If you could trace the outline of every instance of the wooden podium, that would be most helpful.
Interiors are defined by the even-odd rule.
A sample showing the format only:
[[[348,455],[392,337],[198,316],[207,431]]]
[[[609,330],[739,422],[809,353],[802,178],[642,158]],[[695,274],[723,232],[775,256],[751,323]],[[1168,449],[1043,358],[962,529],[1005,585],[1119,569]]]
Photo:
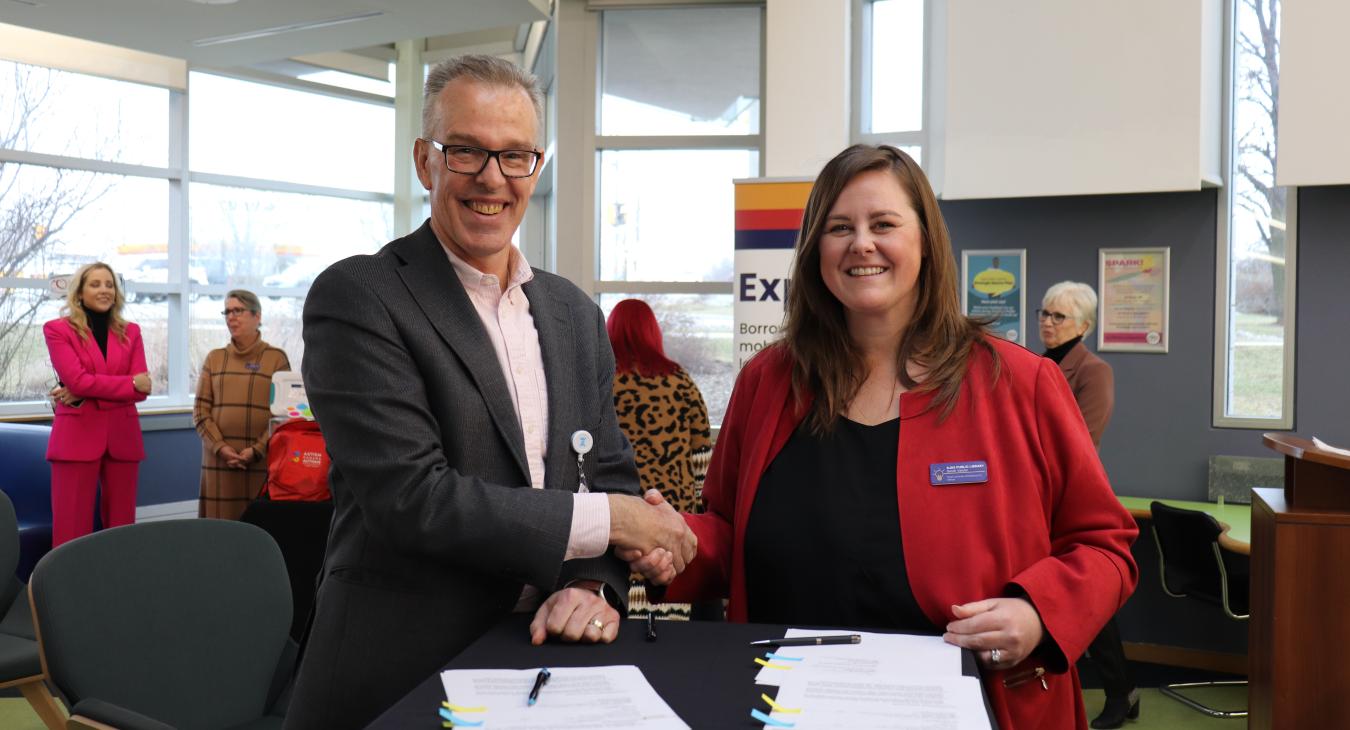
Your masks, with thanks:
[[[1311,440],[1270,432],[1262,437],[1265,445],[1285,455],[1285,490],[1254,488],[1252,502],[1249,646],[1249,729],[1350,727],[1350,543],[1350,458],[1317,447]]]

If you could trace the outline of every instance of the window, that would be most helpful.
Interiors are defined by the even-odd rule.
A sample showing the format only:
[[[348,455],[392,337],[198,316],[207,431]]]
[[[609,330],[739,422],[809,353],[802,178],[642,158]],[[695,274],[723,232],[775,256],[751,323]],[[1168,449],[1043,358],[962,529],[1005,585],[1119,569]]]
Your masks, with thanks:
[[[688,370],[702,391],[713,423],[720,424],[735,376],[731,349],[734,222],[734,179],[761,175],[761,7],[713,6],[683,8],[635,8],[603,11],[600,18],[600,79],[597,90],[596,148],[597,202],[596,293],[606,314],[621,298],[639,297],[651,304],[661,322],[667,354]]]
[[[44,396],[54,382],[41,331],[43,322],[58,317],[63,302],[48,295],[49,278],[70,274],[86,262],[105,261],[122,277],[127,298],[125,316],[141,326],[154,392],[146,406],[181,408],[190,406],[202,357],[228,340],[220,312],[228,288],[251,287],[263,298],[265,337],[286,350],[296,368],[301,360],[300,318],[304,295],[316,274],[337,258],[375,251],[392,237],[393,102],[334,89],[326,93],[197,72],[190,73],[189,93],[0,61],[0,108],[18,112],[0,116],[0,416],[49,414]],[[189,109],[187,129],[173,123]],[[186,150],[186,160],[175,160],[172,150]]]
[[[130,287],[147,250],[168,251],[174,172],[164,167],[169,157],[168,129],[173,95],[164,89],[9,62],[0,62],[0,107],[8,112],[0,117],[0,415],[47,412],[44,397],[54,382],[41,330],[44,322],[58,317],[63,301],[48,295],[48,278],[71,274],[83,264],[101,260],[110,264]],[[164,350],[169,308],[163,301],[146,301],[128,305],[128,317],[142,324],[151,372],[161,393],[167,384]],[[160,282],[168,282],[167,270],[162,272]]]
[[[1281,0],[1233,0],[1232,17],[1230,92],[1227,184],[1220,196],[1225,225],[1220,225],[1218,294],[1216,325],[1215,425],[1220,427],[1291,428],[1293,424],[1293,356],[1295,265],[1294,190],[1275,186],[1276,114],[1278,103],[1280,17]]]
[[[854,86],[854,140],[870,144],[889,144],[901,148],[922,164],[923,148],[928,144],[926,117],[926,21],[924,0],[857,0],[854,9],[857,19],[854,38],[855,70],[858,81]]]

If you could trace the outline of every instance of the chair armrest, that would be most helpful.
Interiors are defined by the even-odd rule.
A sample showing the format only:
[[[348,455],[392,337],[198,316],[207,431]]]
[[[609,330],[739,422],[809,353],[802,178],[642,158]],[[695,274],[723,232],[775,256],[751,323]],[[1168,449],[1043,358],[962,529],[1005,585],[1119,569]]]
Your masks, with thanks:
[[[97,730],[112,728],[119,730],[175,730],[172,726],[123,707],[95,698],[87,698],[78,702],[72,709],[68,728],[91,728]]]

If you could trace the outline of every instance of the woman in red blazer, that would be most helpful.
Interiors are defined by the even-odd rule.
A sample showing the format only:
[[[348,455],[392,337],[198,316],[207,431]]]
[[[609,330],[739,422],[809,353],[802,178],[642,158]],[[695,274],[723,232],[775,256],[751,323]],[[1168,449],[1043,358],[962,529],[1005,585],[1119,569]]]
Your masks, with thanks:
[[[1087,727],[1074,660],[1134,589],[1138,574],[1129,549],[1138,529],[1113,494],[1073,397],[1053,362],[984,333],[980,323],[961,314],[952,247],[934,195],[918,165],[901,150],[860,145],[847,149],[826,165],[811,191],[798,240],[783,339],[746,364],[735,387],[705,482],[706,513],[684,516],[698,537],[698,556],[670,587],[669,601],[728,594],[730,620],[929,631],[977,653],[993,709],[1003,730]],[[660,555],[623,555],[649,575],[662,569]]]
[[[51,394],[56,412],[46,456],[52,467],[53,547],[92,532],[95,491],[101,481],[101,523],[106,527],[134,523],[138,469],[145,452],[135,403],[145,399],[151,389],[139,326],[121,318],[124,296],[109,265],[99,262],[81,267],[71,281],[63,317],[44,323],[44,336],[59,383]]]

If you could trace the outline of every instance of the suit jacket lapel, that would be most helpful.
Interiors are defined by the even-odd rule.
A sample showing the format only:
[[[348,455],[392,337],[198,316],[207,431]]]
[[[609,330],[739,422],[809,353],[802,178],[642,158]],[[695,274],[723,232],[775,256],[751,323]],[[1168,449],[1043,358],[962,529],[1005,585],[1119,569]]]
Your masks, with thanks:
[[[523,433],[494,348],[478,314],[428,224],[402,240],[395,250],[405,263],[397,272],[420,307],[447,345],[464,364],[485,402],[493,421],[528,481],[529,469],[525,454]]]
[[[570,389],[575,380],[570,370],[576,366],[574,336],[572,329],[571,307],[565,302],[552,296],[545,282],[536,277],[522,286],[530,305],[530,310],[538,335],[545,372],[548,401],[548,444],[552,447],[547,450],[545,473],[546,488],[573,489],[574,485],[558,483],[558,475],[569,473],[565,462],[576,457],[568,450],[557,447],[569,443],[572,432],[587,425],[575,420],[580,406],[577,395]]]

